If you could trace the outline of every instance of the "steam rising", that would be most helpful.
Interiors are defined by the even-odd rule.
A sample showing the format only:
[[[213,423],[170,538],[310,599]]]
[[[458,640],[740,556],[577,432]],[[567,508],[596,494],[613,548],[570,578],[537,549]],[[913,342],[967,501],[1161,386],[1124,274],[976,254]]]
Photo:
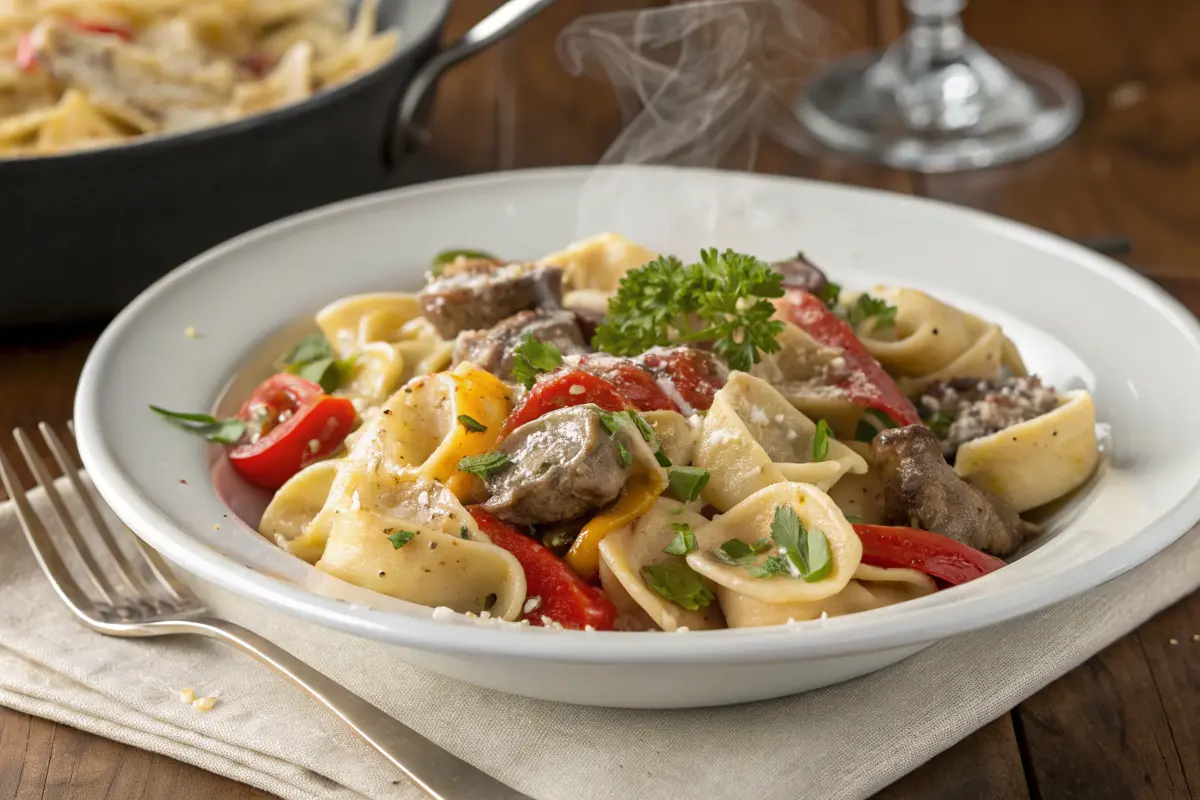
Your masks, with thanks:
[[[564,29],[558,40],[558,57],[571,74],[605,78],[613,85],[624,119],[624,128],[599,163],[706,167],[752,170],[763,135],[785,143],[794,142],[798,126],[791,110],[805,79],[827,50],[832,32],[827,21],[797,0],[704,0],[651,9],[603,13],[582,17]],[[578,234],[584,236],[611,229],[663,249],[686,228],[724,246],[735,246],[719,236],[731,213],[743,229],[754,212],[752,197],[696,197],[676,181],[664,180],[662,201],[679,207],[674,231],[648,230],[645,215],[626,210],[632,185],[625,171],[598,171],[589,182],[579,211]],[[778,224],[782,221],[762,219],[759,224]]]

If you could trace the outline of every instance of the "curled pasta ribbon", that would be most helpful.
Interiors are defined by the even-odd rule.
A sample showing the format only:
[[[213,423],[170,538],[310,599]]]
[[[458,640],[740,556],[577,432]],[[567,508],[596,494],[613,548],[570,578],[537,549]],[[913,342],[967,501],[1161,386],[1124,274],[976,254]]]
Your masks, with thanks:
[[[686,559],[689,566],[724,589],[767,603],[809,603],[826,599],[840,592],[854,576],[862,555],[861,541],[834,502],[815,486],[801,483],[778,483],[760,490],[695,532],[699,549],[688,554]],[[753,577],[745,566],[730,565],[717,558],[713,552],[729,539],[739,538],[747,542],[772,536],[771,526],[778,506],[791,506],[806,529],[824,534],[832,557],[832,566],[828,575],[812,583],[786,575],[763,578]]]
[[[377,414],[362,426],[347,454],[341,460],[318,462],[297,473],[275,494],[260,523],[259,532],[293,554],[314,564],[321,557],[336,518],[352,500],[359,480],[366,474],[390,475],[398,478],[431,480],[447,484],[455,495],[466,498],[475,487],[469,477],[456,468],[461,457],[487,452],[494,444],[510,407],[507,387],[492,375],[465,361],[454,370],[416,379],[389,398]],[[469,417],[485,429],[481,431],[469,429],[459,418],[461,414]]]
[[[605,593],[626,621],[626,626],[640,629],[673,631],[680,627],[696,630],[722,628],[725,624],[718,604],[713,602],[696,610],[690,610],[665,599],[648,587],[642,576],[643,567],[669,563],[686,564],[684,557],[663,552],[676,536],[671,525],[684,523],[696,530],[708,524],[707,519],[673,500],[659,499],[652,509],[632,524],[610,534],[600,544],[600,580]]]
[[[454,343],[442,339],[430,323],[422,316],[419,304],[414,295],[402,293],[371,293],[344,298],[327,306],[316,315],[317,324],[339,357],[354,361],[347,384],[337,393],[350,397],[360,410],[381,402],[413,376],[435,373],[449,365]]]
[[[1002,366],[1015,375],[1027,375],[1026,369],[1016,348],[1004,335],[1000,327],[935,299],[924,292],[909,288],[876,286],[868,293],[896,307],[895,325],[877,331],[870,320],[856,329],[856,334],[871,353],[896,380],[902,391],[909,396],[920,395],[931,383],[963,377],[986,379],[996,377]],[[852,302],[857,298],[851,294],[846,300]]]
[[[1064,394],[1058,407],[1048,413],[963,444],[958,449],[955,462],[956,473],[973,484],[996,495],[1020,512],[1046,504],[1079,487],[1091,476],[1099,460],[1095,429],[1095,410],[1090,394],[1080,390]]]
[[[612,292],[616,290],[621,279],[627,272],[658,258],[659,254],[616,234],[605,233],[573,243],[563,250],[549,255],[537,262],[539,266],[560,266],[564,271],[564,288],[568,291]],[[593,306],[598,294],[586,295],[581,294],[573,301]],[[571,305],[572,299],[568,294],[567,305]],[[601,310],[608,310],[606,302]],[[590,296],[592,303],[586,302]]]
[[[407,601],[431,607],[445,606],[461,613],[486,611],[509,621],[520,615],[526,592],[524,570],[512,554],[490,543],[461,504],[442,484],[413,475],[399,477],[372,473],[359,474],[353,493],[354,501],[343,505],[333,523],[318,568],[348,582]]]
[[[705,499],[720,510],[728,510],[765,487],[782,482],[803,482],[827,489],[846,473],[864,474],[868,465],[862,457],[831,437],[827,440],[828,451],[821,461],[814,460],[815,423],[797,409],[767,382],[743,372],[734,372],[726,385],[718,391],[704,421],[693,455],[693,463],[708,470],[710,479],[705,491]]]
[[[837,594],[819,601],[792,603],[768,603],[718,586],[717,593],[729,627],[750,627],[782,624],[842,615],[866,611],[921,597],[935,592],[937,587],[933,580],[916,570],[900,568],[882,568],[860,564],[855,571],[853,579]]]

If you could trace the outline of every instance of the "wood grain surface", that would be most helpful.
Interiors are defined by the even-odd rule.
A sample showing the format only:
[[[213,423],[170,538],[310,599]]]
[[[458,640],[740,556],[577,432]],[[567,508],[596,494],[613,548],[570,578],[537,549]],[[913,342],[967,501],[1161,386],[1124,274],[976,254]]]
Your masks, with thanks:
[[[1012,49],[1050,61],[1069,73],[1083,88],[1088,113],[1081,128],[1066,144],[1037,158],[997,169],[933,177],[911,175],[818,151],[801,154],[767,142],[753,165],[759,171],[840,181],[924,195],[989,211],[1067,236],[1125,234],[1133,239],[1129,265],[1158,282],[1195,312],[1200,307],[1200,2],[1182,0],[972,0],[966,15],[968,32],[988,47]],[[1176,605],[878,795],[879,800],[1055,800],[1200,799],[1200,641],[1199,593]],[[556,59],[555,38],[564,26],[585,12],[664,4],[655,0],[627,0],[613,5],[592,0],[560,0],[515,36],[448,74],[438,90],[432,155],[450,173],[597,162],[622,125],[612,92],[597,81],[567,76]],[[160,756],[0,707],[0,799],[215,800],[268,797],[264,793]],[[76,379],[97,330],[87,328],[3,334],[0,346],[0,430],[69,418]],[[812,0],[809,4],[830,20],[831,54],[888,44],[904,26],[897,0]],[[447,36],[458,35],[497,4],[495,0],[456,0]]]

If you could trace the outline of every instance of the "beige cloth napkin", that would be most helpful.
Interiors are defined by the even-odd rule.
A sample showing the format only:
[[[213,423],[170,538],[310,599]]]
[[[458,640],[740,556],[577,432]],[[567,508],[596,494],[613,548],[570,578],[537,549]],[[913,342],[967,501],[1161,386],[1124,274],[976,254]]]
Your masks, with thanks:
[[[747,798],[865,798],[955,743],[1200,585],[1200,528],[1147,564],[1091,592],[1036,615],[941,643],[876,674],[805,695],[733,707],[678,711],[613,710],[570,706],[503,695],[447,679],[401,663],[395,650],[294,620],[210,587],[201,587],[214,610],[267,636],[444,747],[511,785],[541,800],[604,800],[690,796],[719,800]],[[296,690],[246,657],[216,643],[189,637],[141,641],[108,639],[79,627],[56,599],[29,552],[8,504],[0,505],[0,704],[182,760],[288,798],[417,798],[422,796],[378,755]],[[220,696],[215,710],[201,714],[178,699],[182,687]]]

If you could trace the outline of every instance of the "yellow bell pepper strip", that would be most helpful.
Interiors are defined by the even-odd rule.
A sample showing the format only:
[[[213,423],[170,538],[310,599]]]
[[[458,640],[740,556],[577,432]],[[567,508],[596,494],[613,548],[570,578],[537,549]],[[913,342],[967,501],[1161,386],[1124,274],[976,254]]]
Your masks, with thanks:
[[[666,486],[659,473],[634,475],[629,479],[624,495],[610,508],[593,517],[581,530],[564,559],[577,575],[586,581],[592,581],[597,577],[599,569],[599,543],[609,534],[628,525],[649,511]]]
[[[454,418],[450,432],[422,468],[430,478],[444,482],[457,499],[465,500],[478,490],[478,479],[458,470],[458,463],[464,457],[485,453],[493,448],[501,436],[504,421],[510,410],[509,388],[496,377],[468,362],[464,362],[447,375],[451,382],[450,404]]]

